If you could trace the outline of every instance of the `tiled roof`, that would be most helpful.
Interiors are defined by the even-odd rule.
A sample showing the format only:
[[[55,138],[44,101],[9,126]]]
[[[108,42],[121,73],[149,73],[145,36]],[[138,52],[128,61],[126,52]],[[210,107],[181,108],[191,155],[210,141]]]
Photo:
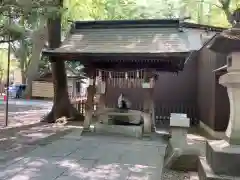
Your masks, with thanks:
[[[68,36],[62,43],[61,47],[51,50],[44,50],[43,52],[47,54],[52,53],[76,54],[81,55],[103,53],[121,53],[157,53],[155,54],[178,52],[187,52],[199,50],[203,45],[201,37],[201,34],[207,30],[215,33],[224,30],[220,28],[188,23],[182,22],[181,24],[179,19],[161,19],[159,20],[127,20],[105,21],[77,21],[73,24]],[[181,32],[180,27],[185,30]]]
[[[62,43],[61,47],[54,50],[55,52],[64,53],[159,53],[182,52],[186,52],[198,50],[202,47],[202,42],[200,36],[200,32],[195,30],[187,30],[187,32],[179,32],[178,28],[134,28],[120,29],[114,28],[116,29],[87,29],[77,30],[72,34]]]
[[[221,28],[189,23],[183,22],[178,19],[153,19],[151,20],[125,20],[103,21],[78,21],[74,22],[68,36],[64,41],[60,47],[52,50],[45,50],[42,52],[49,55],[52,54],[59,53],[79,55],[90,55],[100,53],[131,53],[157,53],[186,52],[199,50],[203,45],[201,37],[201,33],[208,31],[215,31],[212,33],[220,32],[224,29]],[[179,29],[184,28],[183,32]]]
[[[116,21],[88,21],[84,22],[78,21],[74,23],[68,35],[59,48],[47,50],[43,50],[43,54],[50,56],[59,56],[59,59],[68,60],[79,60],[84,65],[94,64],[94,66],[108,68],[112,69],[117,68],[121,65],[123,69],[127,65],[131,68],[135,68],[146,67],[159,69],[167,71],[177,71],[182,70],[186,59],[191,53],[201,49],[204,43],[202,37],[202,33],[206,33],[207,29],[210,38],[218,32],[223,30],[216,27],[212,27],[180,22],[179,18],[178,20],[130,20],[124,21],[120,20]]]

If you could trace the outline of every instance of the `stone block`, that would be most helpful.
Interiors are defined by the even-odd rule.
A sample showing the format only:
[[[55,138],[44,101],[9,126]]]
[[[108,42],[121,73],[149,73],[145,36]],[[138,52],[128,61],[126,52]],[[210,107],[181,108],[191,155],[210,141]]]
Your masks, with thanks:
[[[191,119],[187,118],[186,114],[181,114],[171,113],[170,122],[170,126],[173,127],[190,127],[190,120]]]
[[[170,133],[171,131],[171,137],[170,142],[172,147],[175,148],[185,148],[187,145],[187,128],[177,127],[171,127]]]
[[[218,175],[214,173],[204,157],[200,157],[199,159],[198,166],[198,172],[199,180],[236,180],[236,177],[234,177],[223,175]]]
[[[187,114],[173,113],[171,113],[170,116],[173,117],[180,117],[187,118]]]
[[[208,163],[211,167],[214,173],[232,176],[239,176],[240,178],[240,173],[239,169],[240,165],[240,146],[238,145],[230,145],[227,141],[223,140],[219,140],[215,141],[208,141],[206,145],[206,159]]]
[[[122,111],[118,109],[115,109],[115,111],[108,112],[107,115],[111,117],[107,122],[108,122],[108,124],[111,124],[111,120],[112,121],[127,123],[133,124],[137,125],[141,123],[142,119],[142,113],[141,111],[133,110]],[[106,121],[104,121],[105,122],[106,124]]]
[[[143,133],[143,129],[142,125],[136,126],[132,125],[128,126],[116,125],[110,125],[106,124],[96,123],[95,126],[95,132],[100,133],[107,133],[120,134],[126,136],[141,138]]]

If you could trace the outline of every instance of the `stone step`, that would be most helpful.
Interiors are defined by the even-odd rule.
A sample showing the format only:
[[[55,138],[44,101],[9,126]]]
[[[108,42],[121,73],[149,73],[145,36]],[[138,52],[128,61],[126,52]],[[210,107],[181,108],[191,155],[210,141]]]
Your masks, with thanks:
[[[215,174],[207,162],[206,158],[204,157],[200,157],[199,159],[198,168],[198,172],[199,180],[235,180],[238,178],[231,176],[219,175]]]
[[[137,126],[131,125],[132,126],[115,125],[111,125],[99,123],[96,123],[94,126],[94,131],[98,133],[102,133],[107,134],[105,133],[113,134],[117,134],[125,136],[141,138],[143,135],[143,126],[141,125]]]
[[[236,176],[240,177],[240,173],[239,169],[240,165],[240,146],[238,145],[230,145],[227,141],[223,140],[216,140],[212,141],[207,141],[206,146],[206,159],[208,163],[216,174],[223,174],[231,176]]]

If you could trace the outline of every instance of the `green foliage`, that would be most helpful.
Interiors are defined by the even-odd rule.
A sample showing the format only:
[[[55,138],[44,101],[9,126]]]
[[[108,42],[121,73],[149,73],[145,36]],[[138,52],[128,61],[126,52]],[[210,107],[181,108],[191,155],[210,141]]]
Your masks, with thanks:
[[[8,54],[8,49],[1,47],[0,50],[0,83],[5,79],[6,79],[7,74],[7,70]],[[13,60],[14,61],[9,61],[11,62],[10,67],[10,71],[12,71],[17,67],[15,61]]]
[[[238,7],[240,7],[240,0],[153,0],[149,1],[145,0],[64,0],[64,8],[61,8],[56,0],[2,0],[0,3],[0,36],[2,40],[7,40],[7,36],[10,35],[11,39],[15,41],[12,45],[12,49],[16,57],[20,59],[25,59],[25,62],[21,64],[22,68],[26,69],[29,63],[29,59],[31,59],[31,50],[32,46],[31,41],[31,33],[38,28],[42,19],[53,18],[60,14],[63,14],[62,23],[62,27],[64,32],[68,31],[70,23],[69,21],[84,20],[107,20],[130,19],[148,19],[171,18],[178,18],[181,16],[191,16],[190,22],[205,24],[224,27],[229,27],[230,25],[226,10],[231,12]],[[47,59],[41,59],[40,69],[43,69],[49,66]],[[75,68],[81,66],[75,62],[69,65]],[[9,25],[9,17],[11,17],[12,21]],[[229,4],[226,9],[222,8]]]
[[[41,56],[41,59],[39,67],[39,71],[42,72],[46,71],[48,69],[49,71],[50,67],[50,63],[49,60],[47,56]]]
[[[230,26],[226,14],[223,9],[221,2],[229,1],[229,7],[230,12],[240,6],[240,0],[153,0],[149,1],[139,0],[80,0],[76,1],[72,0],[64,0],[64,7],[68,8],[63,17],[63,26],[65,31],[69,24],[69,20],[73,21],[80,20],[103,20],[126,19],[147,19],[170,18],[178,18],[183,15],[191,17],[191,22],[211,25],[217,26],[228,27]]]
[[[0,35],[2,39],[6,39],[6,35],[10,35],[12,40],[18,40],[24,38],[25,38],[29,35],[28,31],[38,26],[40,21],[40,19],[55,18],[56,17],[60,14],[64,12],[64,9],[54,3],[57,1],[51,0],[2,0],[0,3]],[[9,23],[9,18],[11,18],[11,23]]]

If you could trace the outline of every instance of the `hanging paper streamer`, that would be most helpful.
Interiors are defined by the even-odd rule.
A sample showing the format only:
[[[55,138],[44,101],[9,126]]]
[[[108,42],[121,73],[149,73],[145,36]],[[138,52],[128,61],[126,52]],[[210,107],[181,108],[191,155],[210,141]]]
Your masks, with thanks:
[[[108,79],[108,83],[111,87],[112,81],[111,83],[112,79],[111,72],[109,72],[105,74],[108,74],[108,77],[105,77]]]
[[[124,88],[129,88],[128,84],[130,83],[128,83],[130,79],[128,77],[128,72],[125,72],[125,77],[124,84]]]
[[[102,73],[100,69],[98,72],[98,75],[101,79],[102,77]]]
[[[154,88],[155,82],[154,78],[151,78],[150,81],[150,88]]]
[[[143,77],[144,73],[145,70],[143,69],[132,71],[125,71],[121,72],[109,71],[101,69],[97,71],[98,76],[101,80],[102,82],[102,77],[104,73],[104,77],[107,78],[107,82],[109,86],[113,87],[126,88],[138,88],[142,87],[142,84],[144,81]],[[106,76],[107,75],[109,76]]]

